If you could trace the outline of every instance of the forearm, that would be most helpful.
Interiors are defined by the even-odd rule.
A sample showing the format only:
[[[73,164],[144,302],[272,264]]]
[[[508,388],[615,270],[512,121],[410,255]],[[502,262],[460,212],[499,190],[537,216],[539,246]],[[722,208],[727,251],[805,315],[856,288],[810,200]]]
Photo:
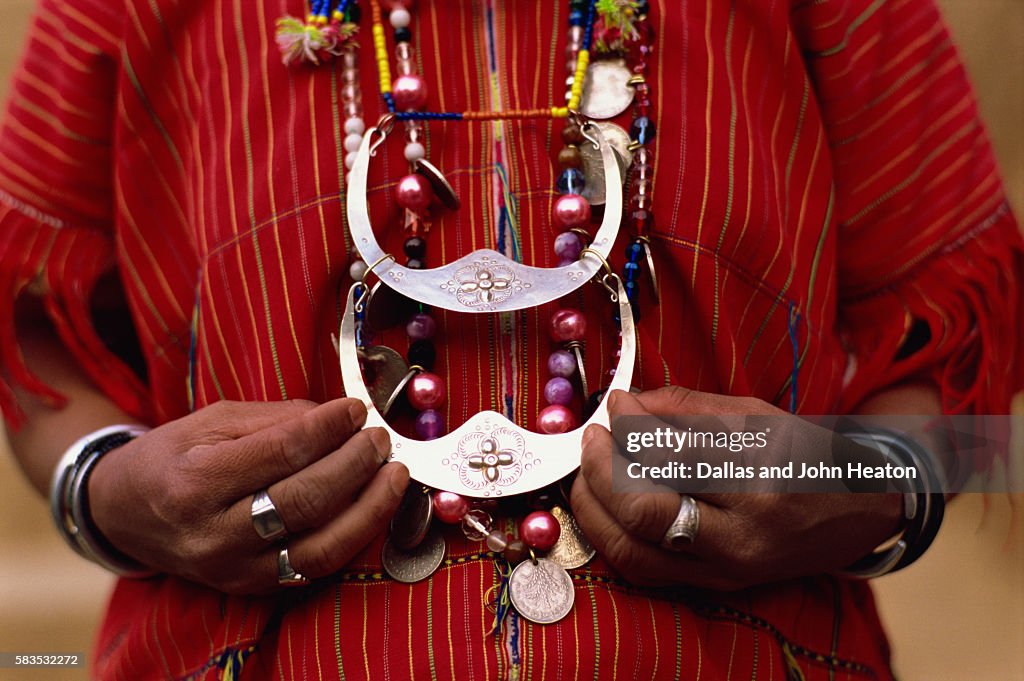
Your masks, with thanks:
[[[907,383],[895,386],[868,398],[857,410],[860,415],[876,415],[928,417],[938,417],[943,413],[940,392],[935,386],[922,383]],[[938,432],[929,432],[919,428],[908,433],[929,450],[939,468],[939,472],[945,475],[947,480],[955,477],[952,472],[956,471],[955,453],[947,440]],[[908,425],[922,426],[925,424],[914,419]]]
[[[63,409],[53,409],[35,396],[14,386],[15,393],[27,417],[27,422],[16,431],[7,430],[14,455],[33,486],[46,496],[54,468],[63,452],[79,437],[103,427],[119,423],[131,423],[136,420],[127,415],[95,387],[60,341],[39,310],[30,303],[22,306],[18,315],[18,338],[27,365],[39,378],[68,398],[68,404]]]

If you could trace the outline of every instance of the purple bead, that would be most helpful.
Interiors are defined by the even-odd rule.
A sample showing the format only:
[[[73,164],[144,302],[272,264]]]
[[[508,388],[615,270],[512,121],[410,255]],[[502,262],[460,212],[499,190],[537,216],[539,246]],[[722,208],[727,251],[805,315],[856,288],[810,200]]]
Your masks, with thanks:
[[[574,261],[578,259],[583,249],[583,244],[578,234],[570,231],[566,231],[558,235],[554,243],[554,252],[560,259]]]
[[[557,377],[568,377],[573,375],[577,369],[577,365],[575,357],[572,353],[564,350],[559,350],[552,353],[549,357],[547,366],[550,374]]]
[[[436,331],[436,323],[431,315],[424,313],[417,313],[411,317],[407,325],[406,330],[409,337],[415,340],[426,340],[432,338]]]
[[[544,389],[544,397],[549,404],[556,405],[568,405],[573,399],[574,391],[571,383],[565,377],[556,376],[548,381]]]
[[[565,267],[574,264],[577,260],[565,258],[566,259],[560,259],[556,267]]]
[[[419,413],[415,421],[415,430],[418,436],[423,440],[430,440],[437,439],[444,434],[444,419],[438,411],[432,409],[428,409]]]

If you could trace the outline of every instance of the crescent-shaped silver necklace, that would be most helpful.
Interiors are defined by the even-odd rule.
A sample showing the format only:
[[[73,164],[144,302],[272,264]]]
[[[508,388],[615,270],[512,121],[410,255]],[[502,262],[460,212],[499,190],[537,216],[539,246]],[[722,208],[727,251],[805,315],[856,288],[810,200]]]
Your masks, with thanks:
[[[540,268],[519,263],[492,249],[479,249],[436,268],[414,269],[398,264],[393,256],[384,251],[375,237],[369,215],[367,196],[369,164],[377,149],[387,137],[388,126],[371,127],[364,136],[349,178],[347,197],[347,215],[353,244],[361,257],[387,286],[411,299],[429,306],[460,312],[479,313],[504,312],[536,307],[564,297],[581,287],[595,276],[608,258],[619,231],[623,208],[621,179],[615,151],[603,136],[598,126],[585,119],[580,128],[591,144],[600,150],[604,171],[606,200],[603,220],[584,256],[571,264],[554,268]]]

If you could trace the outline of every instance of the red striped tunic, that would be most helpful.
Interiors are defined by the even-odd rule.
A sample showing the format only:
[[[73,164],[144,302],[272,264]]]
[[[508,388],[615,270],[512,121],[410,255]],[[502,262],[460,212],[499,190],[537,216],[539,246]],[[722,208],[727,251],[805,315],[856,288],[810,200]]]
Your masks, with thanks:
[[[1022,379],[1020,343],[1022,248],[966,77],[940,18],[930,0],[652,1],[657,46],[649,73],[656,125],[653,243],[662,283],[660,307],[643,291],[637,387],[673,385],[766,399],[785,407],[794,393],[801,413],[833,413],[851,409],[870,393],[910,377],[935,380],[948,411],[1003,412]],[[13,299],[25,291],[41,297],[63,338],[93,379],[124,408],[155,423],[218,400],[329,399],[341,391],[332,342],[350,257],[345,223],[340,67],[284,68],[273,42],[274,19],[305,12],[300,0],[41,0],[0,133],[0,352],[7,379],[60,401],[25,370],[13,336]],[[889,679],[888,648],[867,586],[821,576],[729,594],[639,590],[598,562],[574,573],[577,606],[564,622],[540,627],[513,617],[496,637],[482,599],[498,578],[480,546],[449,533],[448,561],[430,580],[408,587],[379,574],[379,542],[345,573],[305,590],[267,599],[231,598],[174,578],[118,584],[91,663],[100,679],[199,678],[240,678],[480,678]],[[430,84],[429,106],[439,110],[529,109],[562,103],[567,2],[497,1],[489,20],[483,0],[420,0],[412,27],[417,64]],[[444,263],[515,232],[527,264],[554,266],[552,212],[560,124],[535,122],[430,124],[427,156],[453,180],[464,207],[435,221],[428,237],[428,263]],[[521,424],[532,425],[547,372],[538,364],[550,351],[544,309],[499,318],[440,313],[439,369],[451,386],[445,417],[451,428],[485,407],[508,412]],[[141,380],[100,340],[88,303],[99,279],[114,268],[141,344],[147,378]],[[394,253],[405,238],[391,190],[406,166],[394,142],[376,165],[369,199],[379,238]],[[589,317],[588,366],[594,377],[608,369],[616,343],[610,311],[595,299],[582,301]],[[380,115],[372,68],[362,80],[367,122]],[[908,358],[898,354],[914,325],[931,331]],[[494,33],[495,86],[488,70],[487,21]],[[361,63],[373,67],[372,45],[364,25]],[[5,413],[18,416],[7,384],[0,383]],[[508,196],[512,221],[500,220],[498,194]],[[404,352],[403,335],[384,338]],[[613,253],[620,268],[625,241]]]

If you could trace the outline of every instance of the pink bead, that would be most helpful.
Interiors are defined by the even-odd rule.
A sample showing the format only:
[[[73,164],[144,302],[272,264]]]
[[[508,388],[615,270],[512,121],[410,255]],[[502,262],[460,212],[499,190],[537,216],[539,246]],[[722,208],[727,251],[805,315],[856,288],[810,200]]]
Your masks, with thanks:
[[[438,491],[433,494],[433,504],[434,514],[438,519],[447,524],[455,524],[460,522],[465,515],[470,509],[470,504],[468,500],[460,495],[453,492]]]
[[[402,178],[396,188],[396,201],[401,207],[421,215],[426,213],[435,197],[428,180],[420,174],[412,173]]]
[[[554,547],[560,536],[560,524],[553,514],[547,511],[535,511],[526,516],[519,526],[520,536],[529,547],[539,551],[547,551]]]
[[[570,308],[557,310],[552,316],[550,322],[550,334],[552,339],[557,342],[582,341],[586,333],[586,319],[581,311]]]
[[[421,411],[438,408],[444,404],[446,397],[446,386],[444,380],[438,375],[427,372],[422,372],[413,377],[409,382],[407,389],[407,395],[411,405],[417,410]]]
[[[422,108],[426,104],[428,95],[426,81],[419,75],[410,74],[399,76],[394,82],[392,92],[396,108],[400,111],[408,111]]]
[[[554,242],[554,253],[562,260],[576,261],[579,258],[582,252],[584,245],[580,237],[576,232],[566,231],[557,236]]]
[[[561,196],[556,200],[553,212],[553,219],[556,227],[564,230],[585,226],[589,223],[591,215],[591,208],[589,202],[581,196],[576,194],[566,194]]]
[[[432,338],[436,331],[436,323],[431,315],[424,313],[417,313],[411,317],[406,327],[407,336],[415,340],[424,340]]]
[[[559,434],[567,432],[576,427],[576,419],[572,412],[565,406],[556,404],[544,408],[539,414],[537,420],[537,429],[543,433],[548,434]]]

